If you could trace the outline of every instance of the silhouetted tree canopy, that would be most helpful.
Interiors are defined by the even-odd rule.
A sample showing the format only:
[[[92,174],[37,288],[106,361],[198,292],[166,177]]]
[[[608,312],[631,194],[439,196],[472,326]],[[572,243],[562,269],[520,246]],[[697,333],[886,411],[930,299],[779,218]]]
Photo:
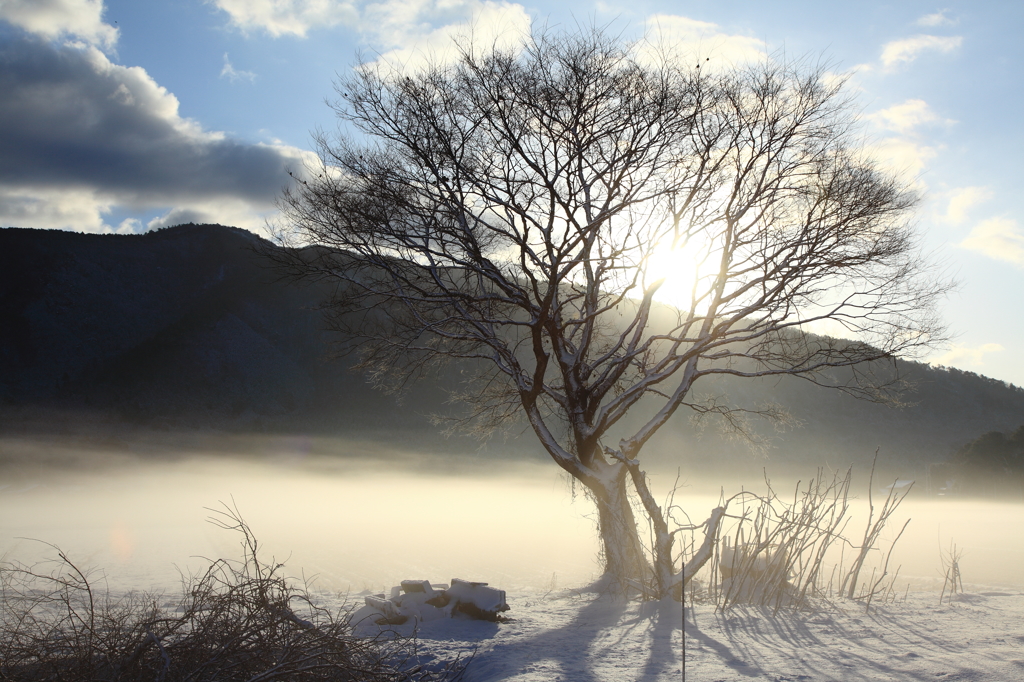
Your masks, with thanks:
[[[337,137],[318,135],[319,163],[284,194],[282,237],[297,273],[337,282],[339,294],[329,305],[346,340],[358,342],[365,369],[381,384],[402,384],[425,368],[460,359],[483,368],[462,396],[474,423],[489,429],[524,416],[552,460],[586,488],[597,506],[608,573],[620,578],[650,578],[662,597],[693,574],[700,562],[690,561],[680,571],[672,507],[655,500],[640,460],[641,449],[677,412],[720,417],[742,431],[747,413],[782,417],[773,405],[738,405],[697,391],[717,376],[743,378],[795,376],[871,400],[885,400],[900,378],[876,362],[925,350],[945,333],[935,307],[948,287],[919,252],[910,216],[918,198],[910,186],[864,153],[843,83],[824,70],[778,60],[717,70],[692,66],[692,60],[596,30],[577,34],[540,33],[511,49],[459,46],[458,59],[416,71],[379,63],[361,65],[339,83],[334,109],[349,130]],[[651,527],[652,547],[643,547],[630,496],[635,494]],[[674,308],[657,302],[672,268],[681,279]],[[804,334],[809,323],[828,323],[836,337]],[[715,538],[721,508],[706,521],[708,540]]]
[[[955,454],[953,460],[968,475],[986,474],[991,475],[1004,475],[1016,477],[1024,475],[1024,425],[1009,434],[997,431],[988,432],[960,448]]]

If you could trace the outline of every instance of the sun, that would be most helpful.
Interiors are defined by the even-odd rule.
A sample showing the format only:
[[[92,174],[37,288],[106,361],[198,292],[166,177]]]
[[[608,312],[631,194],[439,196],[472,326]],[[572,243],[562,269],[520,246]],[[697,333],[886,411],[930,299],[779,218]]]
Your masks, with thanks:
[[[700,275],[703,270],[702,261],[706,260],[694,245],[688,244],[681,246],[656,246],[647,259],[643,281],[647,287],[661,280],[661,283],[654,297],[658,301],[680,308],[688,308],[693,300],[695,284],[698,288],[704,278]]]

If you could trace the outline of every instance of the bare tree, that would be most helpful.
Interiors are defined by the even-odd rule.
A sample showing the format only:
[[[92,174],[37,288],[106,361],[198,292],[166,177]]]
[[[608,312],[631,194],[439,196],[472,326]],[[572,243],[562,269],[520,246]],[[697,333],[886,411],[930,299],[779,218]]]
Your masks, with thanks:
[[[794,374],[825,385],[835,383],[823,371],[911,353],[934,342],[943,331],[933,310],[945,287],[918,253],[908,218],[917,196],[860,151],[848,100],[822,67],[807,69],[768,59],[759,65],[714,71],[594,30],[580,34],[536,34],[514,49],[461,47],[457,61],[408,72],[366,63],[338,82],[335,110],[350,132],[317,136],[319,163],[283,195],[284,222],[277,232],[293,265],[304,276],[329,278],[343,284],[329,307],[333,321],[362,352],[363,367],[381,384],[400,383],[454,358],[481,368],[463,395],[470,407],[469,423],[490,429],[522,414],[554,462],[584,486],[596,505],[607,571],[621,579],[649,578],[662,596],[693,575],[714,539],[722,509],[706,521],[707,541],[684,573],[678,569],[677,528],[651,492],[639,455],[645,443],[681,409],[736,419],[748,407],[694,399],[691,388],[712,373],[751,377]],[[883,399],[895,375],[860,371],[837,388],[868,399]],[[687,292],[671,307],[655,300],[667,279],[655,263],[667,253],[676,259]],[[644,548],[630,501],[634,494],[654,531],[654,547]],[[840,326],[846,339],[806,334],[806,325],[826,320]],[[638,429],[625,429],[624,416],[636,407],[650,411]]]

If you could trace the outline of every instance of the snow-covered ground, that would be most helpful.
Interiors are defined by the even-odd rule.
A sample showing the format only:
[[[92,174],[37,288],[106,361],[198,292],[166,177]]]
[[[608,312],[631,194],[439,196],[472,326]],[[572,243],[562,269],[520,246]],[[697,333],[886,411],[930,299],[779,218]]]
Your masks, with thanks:
[[[0,472],[0,559],[34,561],[52,549],[27,537],[59,545],[74,559],[101,572],[111,589],[176,590],[180,572],[237,552],[237,538],[204,522],[210,508],[233,498],[268,554],[286,562],[294,576],[317,576],[316,585],[328,595],[380,592],[406,578],[446,582],[454,577],[486,581],[507,591],[510,621],[497,623],[453,619],[419,624],[417,633],[423,650],[445,657],[473,655],[468,682],[679,680],[681,675],[681,615],[678,602],[637,602],[579,588],[595,578],[597,545],[586,506],[548,466],[519,465],[455,476],[420,465],[393,463],[384,472],[363,466],[214,459],[155,464],[128,463],[114,471]],[[822,601],[813,612],[777,612],[740,606],[720,613],[711,605],[698,604],[686,613],[686,673],[689,680],[1024,680],[1024,505],[911,500],[904,515],[914,518],[892,561],[903,568],[895,602],[870,606],[847,600]],[[940,550],[952,540],[965,551],[962,566],[966,592],[949,604],[938,604],[941,575]],[[709,502],[691,495],[698,512]]]
[[[695,681],[740,680],[910,680],[1015,681],[1024,679],[1024,593],[973,586],[951,603],[939,605],[937,592],[911,592],[905,602],[867,609],[861,604],[843,601],[809,612],[772,614],[768,609],[738,607],[722,613],[702,604],[686,612],[686,678]],[[434,621],[417,626],[422,647],[443,656],[473,656],[466,679],[471,682],[554,682],[668,681],[681,679],[680,605],[673,601],[640,603],[588,592],[569,591],[556,594],[535,591],[509,596],[511,622],[497,624],[465,620]],[[411,633],[411,624],[400,628]]]

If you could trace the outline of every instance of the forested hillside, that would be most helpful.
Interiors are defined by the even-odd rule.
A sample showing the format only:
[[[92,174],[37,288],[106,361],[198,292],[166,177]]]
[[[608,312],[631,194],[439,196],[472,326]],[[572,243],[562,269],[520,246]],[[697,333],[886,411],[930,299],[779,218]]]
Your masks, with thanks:
[[[442,383],[454,384],[456,377],[418,386],[400,402],[369,387],[362,376],[349,370],[350,358],[332,359],[330,339],[316,305],[330,293],[326,285],[296,285],[284,279],[258,250],[259,238],[243,230],[215,225],[183,225],[141,235],[97,235],[13,228],[0,230],[0,426],[5,434],[127,428],[336,435],[389,439],[424,447],[470,451],[479,446],[467,437],[444,441],[428,416],[447,409]],[[768,460],[803,465],[870,461],[876,447],[913,470],[948,458],[964,444],[989,431],[1012,431],[1024,422],[1024,391],[1001,381],[963,371],[899,361],[898,372],[915,386],[900,409],[869,403],[791,377],[767,381],[724,379],[700,385],[699,392],[724,396],[731,404],[756,407],[770,400],[788,409],[800,425],[777,433],[770,424],[753,424],[769,441]],[[762,465],[746,444],[719,433],[713,423],[698,433],[683,414],[651,447],[653,462],[700,468]],[[490,447],[540,456],[528,434]]]
[[[185,225],[137,236],[99,235],[23,229],[0,229],[0,398],[5,408],[4,430],[73,429],[104,420],[116,425],[174,429],[217,429],[239,431],[333,432],[388,433],[429,428],[427,417],[407,409],[396,419],[394,399],[373,390],[343,362],[331,362],[319,312],[313,309],[326,290],[290,286],[253,249],[259,238],[243,230],[215,225]],[[63,416],[56,424],[47,416],[56,411]]]

